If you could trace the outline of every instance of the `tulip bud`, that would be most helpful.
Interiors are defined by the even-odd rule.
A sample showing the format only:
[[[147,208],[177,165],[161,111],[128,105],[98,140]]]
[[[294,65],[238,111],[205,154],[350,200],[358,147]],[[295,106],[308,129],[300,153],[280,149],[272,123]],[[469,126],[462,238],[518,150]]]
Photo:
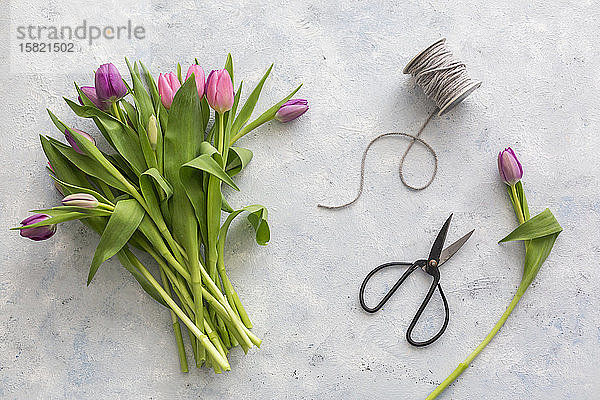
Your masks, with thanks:
[[[127,93],[127,88],[124,83],[121,75],[116,67],[111,63],[104,64],[99,67],[95,74],[95,88],[97,96],[101,101],[112,103],[124,97]]]
[[[110,108],[110,104],[98,98],[95,87],[87,86],[83,86],[79,88],[89,100],[100,109],[105,111]],[[84,105],[83,100],[82,102],[81,96],[78,96],[78,101],[79,99],[80,104]]]
[[[84,153],[79,147],[75,141],[72,134],[70,133],[68,129],[65,129],[65,130],[64,134],[67,141],[75,151],[81,154],[85,154]],[[78,133],[95,145],[96,145],[95,139],[93,137],[86,133],[80,130],[76,129],[70,129]]]
[[[297,118],[306,112],[309,108],[307,100],[303,99],[291,99],[282,105],[276,113],[275,115],[275,119],[281,122],[285,123]]]
[[[234,99],[233,85],[229,74],[227,70],[223,69],[224,70],[213,70],[208,76],[206,84],[205,92],[207,100],[211,108],[221,114],[231,109],[233,105]]]
[[[48,225],[44,226],[37,226],[39,227],[20,229],[20,235],[27,238],[31,239],[35,241],[39,241],[48,239],[54,235],[56,231],[56,225]],[[51,217],[44,214],[35,214],[21,221],[21,226],[26,226],[41,222]]]
[[[205,86],[205,75],[204,71],[201,66],[194,64],[189,67],[186,76],[186,82],[193,73],[194,75],[197,89],[200,100],[204,96]]]
[[[96,208],[99,204],[98,200],[92,195],[87,193],[75,193],[67,196],[62,199],[62,205],[66,206],[70,206],[86,208]]]
[[[499,153],[498,158],[498,166],[499,172],[503,181],[508,185],[513,186],[522,178],[523,174],[523,170],[521,164],[518,160],[513,150],[509,147]]]
[[[157,143],[158,133],[157,121],[154,115],[151,115],[148,122],[147,133],[150,145],[151,145],[152,150],[156,150]]]
[[[175,73],[171,72],[171,73],[160,74],[158,81],[158,88],[162,103],[166,109],[170,109],[172,103],[175,95],[177,91],[181,86],[181,84],[177,77]]]

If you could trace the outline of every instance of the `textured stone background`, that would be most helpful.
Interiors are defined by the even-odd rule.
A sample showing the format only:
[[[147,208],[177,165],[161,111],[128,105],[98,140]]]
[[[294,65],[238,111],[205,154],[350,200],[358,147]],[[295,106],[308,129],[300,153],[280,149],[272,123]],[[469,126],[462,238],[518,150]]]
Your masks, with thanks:
[[[600,218],[598,109],[599,105],[598,3],[561,1],[352,1],[151,1],[127,8],[115,0],[84,6],[54,1],[1,3],[1,28],[0,184],[0,399],[67,399],[264,398],[318,399],[423,398],[473,350],[503,312],[519,282],[524,251],[519,244],[496,244],[516,223],[496,167],[496,154],[505,146],[513,146],[525,167],[524,182],[532,213],[549,206],[564,228],[546,264],[500,334],[442,399],[596,399],[600,390],[599,227]],[[276,64],[257,110],[265,109],[301,81],[301,96],[310,99],[311,111],[293,124],[264,126],[240,143],[254,151],[255,159],[238,181],[243,192],[229,195],[233,205],[259,202],[269,207],[273,241],[263,249],[253,244],[250,227],[241,220],[234,226],[228,242],[230,274],[265,345],[246,356],[236,349],[230,357],[233,371],[219,376],[203,369],[181,375],[168,312],[150,299],[115,259],[103,265],[90,288],[84,282],[98,237],[76,222],[63,225],[52,240],[34,244],[9,231],[31,209],[54,205],[59,199],[47,174],[37,134],[62,135],[55,131],[44,109],[48,107],[78,128],[90,129],[89,122],[78,122],[61,99],[73,95],[72,81],[91,82],[94,67],[112,60],[124,72],[124,62],[106,41],[85,50],[85,62],[75,61],[74,55],[61,55],[42,73],[24,73],[9,62],[17,47],[11,23],[76,24],[84,17],[102,24],[105,13],[144,22],[150,31],[146,40],[132,45],[129,54],[143,59],[156,74],[197,57],[206,70],[222,67],[227,50],[234,55],[236,77],[252,87],[272,60]],[[473,73],[485,83],[467,101],[442,118],[435,118],[423,135],[439,153],[441,171],[431,188],[414,194],[400,185],[396,165],[406,142],[399,138],[381,140],[368,157],[365,194],[353,208],[335,212],[315,208],[318,202],[337,203],[351,198],[357,189],[360,152],[376,133],[395,130],[414,132],[434,107],[400,70],[414,54],[442,35]],[[362,277],[377,264],[395,259],[410,260],[424,256],[443,220],[454,211],[449,240],[475,228],[475,235],[443,269],[442,278],[451,308],[451,321],[444,337],[430,347],[418,349],[408,346],[403,336],[429,281],[419,273],[377,315],[367,315],[358,307],[357,294]],[[415,181],[424,181],[432,165],[428,154],[418,149],[408,158],[407,173]],[[431,305],[419,332],[431,334],[442,320],[438,298]],[[388,288],[399,272],[389,272],[373,291]]]

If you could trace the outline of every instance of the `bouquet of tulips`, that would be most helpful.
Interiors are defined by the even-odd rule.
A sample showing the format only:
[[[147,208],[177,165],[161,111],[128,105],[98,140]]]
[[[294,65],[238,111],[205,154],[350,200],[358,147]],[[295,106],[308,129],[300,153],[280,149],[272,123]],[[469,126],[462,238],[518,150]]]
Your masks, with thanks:
[[[19,229],[22,236],[35,240],[49,239],[55,232],[57,223],[79,219],[101,236],[89,270],[88,285],[103,262],[115,255],[149,295],[170,310],[182,371],[188,371],[180,321],[187,327],[196,365],[208,364],[216,373],[231,369],[227,359],[229,349],[239,345],[245,353],[254,345],[259,346],[262,341],[250,331],[252,324],[226,272],[226,236],[233,219],[244,212],[254,229],[257,244],[266,245],[270,237],[266,208],[258,204],[232,208],[223,195],[222,184],[239,191],[233,179],[252,159],[252,151],[235,145],[240,138],[261,125],[275,119],[285,123],[303,114],[308,108],[307,100],[291,99],[301,86],[256,118],[249,122],[271,66],[241,105],[242,81],[234,93],[232,57],[228,55],[224,70],[212,70],[207,79],[198,61],[188,69],[184,80],[179,63],[176,73],[160,74],[157,83],[143,63],[127,63],[132,83],[127,83],[113,64],[104,64],[95,71],[95,86],[76,87],[80,102],[64,99],[78,117],[91,118],[114,152],[110,155],[98,149],[92,136],[67,125],[49,111],[53,123],[66,138],[68,145],[48,136],[41,136],[41,143],[49,162],[49,172],[64,197],[60,206],[34,211],[35,215],[23,220]],[[156,261],[160,275],[157,279],[131,250],[147,252]],[[214,123],[210,124],[211,110],[214,110]]]

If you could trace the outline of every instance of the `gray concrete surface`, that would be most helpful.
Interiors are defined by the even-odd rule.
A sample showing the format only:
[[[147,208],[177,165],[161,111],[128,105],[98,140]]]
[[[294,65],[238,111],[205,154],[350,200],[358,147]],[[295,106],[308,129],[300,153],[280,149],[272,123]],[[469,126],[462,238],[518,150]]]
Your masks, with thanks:
[[[159,0],[130,6],[116,1],[85,5],[54,1],[1,3],[0,169],[0,399],[156,399],[179,398],[228,399],[422,399],[457,366],[488,332],[511,299],[520,278],[524,251],[519,244],[496,244],[516,224],[505,189],[496,172],[496,152],[512,145],[525,167],[524,184],[533,213],[549,207],[565,229],[536,280],[496,339],[441,399],[596,399],[600,390],[599,227],[600,218],[599,169],[600,56],[598,52],[598,3],[555,0],[522,2],[456,1],[223,1]],[[63,225],[52,240],[36,244],[8,231],[32,209],[56,204],[59,198],[45,172],[45,161],[37,136],[41,133],[61,138],[44,111],[47,106],[69,122],[96,135],[87,121],[78,123],[61,98],[74,96],[72,82],[91,83],[91,71],[102,62],[112,61],[125,72],[120,53],[143,59],[157,75],[198,58],[205,70],[222,67],[227,50],[234,55],[236,77],[251,87],[271,62],[276,64],[258,108],[265,109],[300,81],[305,83],[300,95],[310,100],[311,110],[298,121],[285,125],[271,124],[250,134],[239,143],[253,150],[256,158],[238,180],[242,192],[229,194],[233,205],[259,202],[269,207],[272,242],[262,249],[252,243],[251,228],[240,220],[233,228],[228,243],[230,274],[264,344],[245,357],[239,350],[230,355],[232,371],[219,376],[203,369],[180,374],[168,312],[149,298],[115,259],[103,264],[90,288],[84,283],[98,237],[76,222]],[[315,208],[318,202],[337,203],[351,198],[357,188],[360,154],[371,137],[386,130],[414,132],[434,107],[400,70],[417,51],[442,35],[484,85],[464,103],[442,118],[435,118],[423,135],[440,154],[440,175],[429,189],[414,194],[401,186],[395,168],[406,143],[403,139],[385,139],[373,147],[368,162],[364,197],[351,209],[335,212]],[[414,276],[378,315],[366,315],[357,304],[358,287],[365,274],[380,262],[424,256],[441,222],[454,211],[450,240],[475,227],[473,239],[443,268],[442,278],[452,310],[447,334],[431,347],[416,349],[407,344],[403,336],[428,284],[424,275]],[[83,17],[98,25],[132,18],[149,28],[145,40],[117,45],[106,41],[82,46],[82,53],[46,57],[39,54],[19,55],[14,24],[77,24]],[[427,154],[419,149],[409,157],[406,173],[418,182],[432,166]],[[424,335],[440,324],[440,300],[434,300],[419,331]],[[390,273],[378,282],[381,293],[398,274]],[[33,72],[38,63],[46,63],[43,71]]]

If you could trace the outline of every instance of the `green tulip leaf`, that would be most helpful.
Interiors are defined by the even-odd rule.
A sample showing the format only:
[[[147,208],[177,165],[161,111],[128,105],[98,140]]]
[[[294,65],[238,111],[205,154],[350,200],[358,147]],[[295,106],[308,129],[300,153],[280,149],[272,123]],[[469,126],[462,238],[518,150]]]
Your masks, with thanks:
[[[133,94],[139,115],[139,119],[141,126],[146,126],[150,116],[154,114],[154,107],[151,98],[143,84],[136,63],[133,69],[128,59],[125,58],[131,77],[133,84]]]
[[[540,238],[546,236],[561,233],[562,228],[549,209],[545,209],[544,211],[520,225],[508,235],[498,242],[501,243],[510,241],[529,240]]]
[[[205,140],[206,129],[209,121],[210,119],[210,113],[211,109],[207,101],[206,96],[204,96],[201,100],[201,111],[203,120],[202,133],[202,139]]]
[[[133,234],[138,228],[145,214],[146,213],[136,199],[128,199],[117,202],[114,211],[108,221],[95,252],[90,269],[87,282],[89,286],[100,265],[121,250],[126,244]]]
[[[531,284],[531,283],[536,276],[543,263],[550,253],[557,238],[559,233],[555,233],[533,239],[528,243],[525,259],[523,275],[522,280],[522,284],[527,285]]]
[[[240,100],[242,83],[237,91],[234,96],[234,101],[231,110],[225,114],[224,121],[225,121],[223,145],[222,153],[218,155],[221,156],[221,154],[227,158],[229,151],[231,135],[232,127],[234,120],[235,114]],[[224,165],[226,161],[220,159],[220,165]]]
[[[222,194],[221,203],[221,210],[227,212],[227,213],[231,213],[235,211],[234,210],[229,204],[223,195]]]
[[[233,84],[234,80],[233,67],[233,62],[231,54],[232,53],[228,53],[224,69],[226,69],[228,72],[230,76],[232,84]]]
[[[229,176],[233,177],[242,171],[251,160],[253,156],[252,151],[244,148],[231,146],[229,149],[229,152],[227,160],[227,165],[226,170]]]
[[[84,187],[89,189],[93,188],[90,183],[86,178],[86,175],[78,168],[74,168],[72,162],[53,146],[50,140],[40,134],[40,139],[43,150],[52,168],[52,174],[57,177],[63,182],[67,182],[78,187]],[[77,193],[72,191],[68,188],[65,188],[65,194]]]
[[[145,65],[140,61],[139,63],[142,68],[143,72],[144,79],[147,87],[149,88],[150,94],[156,115],[158,115],[159,111],[163,107],[161,100],[158,90],[157,84],[152,75]]]
[[[234,122],[231,130],[234,134],[238,132],[242,127],[250,118],[258,100],[263,87],[265,82],[269,75],[273,67],[272,63],[257,85],[246,100]]]
[[[171,186],[160,174],[157,169],[151,168],[140,175],[139,181],[141,193],[148,205],[149,212],[153,220],[159,220],[163,218],[160,210],[167,210],[168,208],[167,202],[174,192]]]
[[[266,208],[262,206],[258,206],[256,210],[250,212],[247,218],[255,230],[256,236],[256,242],[260,245],[267,245],[270,239],[270,230],[267,219],[268,215],[268,212]]]
[[[282,105],[292,98],[292,96],[303,86],[301,84],[289,94],[280,101],[266,111],[257,118],[247,125],[234,135],[230,142],[232,144],[236,142],[240,138],[251,131],[263,124],[270,121],[274,118],[276,113]]]
[[[64,222],[86,218],[90,217],[91,215],[79,212],[75,212],[74,211],[61,213],[57,212],[57,215],[36,223],[24,226],[16,227],[11,228],[11,230],[18,230],[32,228],[57,224]]]
[[[134,182],[140,178],[135,174],[130,165],[120,154],[116,153],[114,154],[106,155],[106,158],[110,160],[113,165],[131,182]]]
[[[155,287],[151,285],[149,281],[141,274],[132,262],[130,257],[135,257],[131,252],[126,246],[117,253],[118,258],[121,263],[126,270],[132,274],[132,275],[138,282],[145,292],[149,294],[152,298],[162,305],[168,307],[166,303],[162,298]]]
[[[95,208],[88,208],[72,206],[59,206],[51,208],[45,209],[32,210],[29,212],[44,214],[51,216],[58,216],[75,212],[85,214],[88,216],[110,216],[111,212],[107,210]]]
[[[111,174],[97,161],[83,154],[76,152],[73,148],[55,140],[49,137],[46,137],[52,146],[74,165],[82,171],[89,175],[93,176],[122,191],[127,191],[127,187],[119,180],[117,179]],[[88,142],[91,146],[92,144],[86,139],[81,139]]]
[[[155,153],[152,149],[147,132],[146,128],[142,124],[140,120],[138,132],[139,136],[140,145],[146,164],[150,168],[158,168],[158,164],[157,159]]]
[[[50,177],[59,184],[62,188],[66,190],[70,193],[84,193],[93,195],[100,202],[107,204],[113,205],[114,204],[104,196],[98,192],[92,189],[87,188],[69,184],[69,183],[62,181],[55,176],[50,173]]]
[[[228,185],[236,190],[240,190],[235,183],[216,160],[208,154],[202,154],[189,162],[184,164],[180,170],[180,176],[181,182],[185,185],[188,181],[192,179],[192,175],[199,170],[207,173],[216,177]]]
[[[123,123],[111,115],[95,107],[87,106],[82,106],[68,99],[64,99],[70,107],[78,116],[86,118],[92,118],[109,143],[127,160],[134,172],[138,175],[142,172],[147,169],[147,166],[143,154],[140,150],[140,145],[138,135],[127,125]],[[56,117],[49,111],[51,117],[54,121]]]
[[[134,126],[134,130],[137,131],[139,130],[139,122],[138,113],[134,105],[133,105],[124,99],[120,101],[120,103],[123,107],[125,109],[125,113],[128,119]]]
[[[164,130],[163,149],[164,177],[173,186],[173,195],[168,204],[170,219],[174,237],[185,249],[191,264],[190,269],[194,271],[198,270],[198,225],[194,209],[188,198],[180,177],[180,169],[182,165],[192,160],[197,156],[200,144],[202,140],[204,124],[200,99],[197,91],[195,79],[188,79],[175,94],[169,113],[168,123],[165,128],[161,119],[160,123]]]
[[[150,182],[152,182],[156,188],[161,190],[157,193],[159,193],[159,197],[161,201],[168,200],[172,196],[173,192],[172,186],[165,180],[156,168],[151,168],[146,171],[140,176],[140,182],[143,177]]]
[[[256,234],[256,242],[260,245],[267,245],[270,239],[270,231],[267,219],[268,213],[267,209],[261,205],[251,205],[232,212],[223,224],[219,232],[218,243],[219,252],[222,254],[224,250],[226,236],[231,223],[234,219],[244,211],[249,212],[249,214],[247,218],[254,229]]]

